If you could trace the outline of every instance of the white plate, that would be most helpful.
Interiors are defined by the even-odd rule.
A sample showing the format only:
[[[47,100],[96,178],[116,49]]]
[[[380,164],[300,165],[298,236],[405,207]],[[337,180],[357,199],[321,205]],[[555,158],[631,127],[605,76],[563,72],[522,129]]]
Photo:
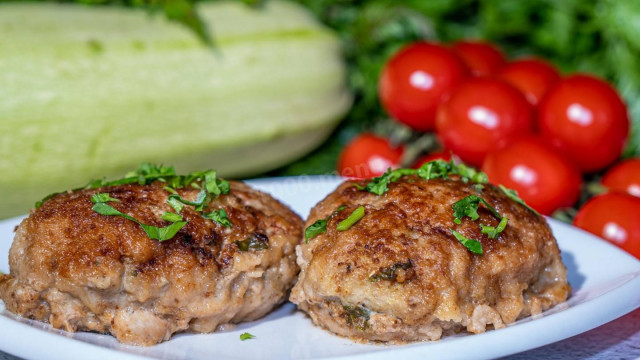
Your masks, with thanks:
[[[313,326],[310,320],[288,303],[261,320],[241,324],[233,331],[210,334],[179,334],[167,342],[148,348],[125,346],[118,343],[113,337],[91,333],[68,333],[53,329],[46,324],[18,318],[7,312],[0,300],[0,349],[20,357],[47,359],[137,359],[144,358],[171,359],[284,359],[341,358],[380,359],[392,356],[399,358],[432,358],[436,359],[493,358],[527,350],[557,341],[591,329],[623,315],[640,306],[640,262],[608,243],[565,224],[549,220],[562,252],[563,259],[569,270],[569,280],[573,288],[570,300],[553,308],[535,319],[523,319],[503,329],[476,335],[461,334],[435,342],[427,342],[398,346],[367,345],[354,343]],[[334,177],[300,177],[254,180],[249,183],[281,199],[301,215],[306,216],[310,208],[336,187],[340,180]],[[13,236],[13,229],[20,219],[16,218],[0,222],[0,270],[8,272],[7,255]],[[239,335],[246,331],[256,335],[256,339],[240,342]]]

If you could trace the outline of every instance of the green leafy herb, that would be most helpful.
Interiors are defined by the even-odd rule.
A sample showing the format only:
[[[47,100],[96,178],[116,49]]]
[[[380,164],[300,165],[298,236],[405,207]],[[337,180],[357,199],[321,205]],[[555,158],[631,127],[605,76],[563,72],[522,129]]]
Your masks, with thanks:
[[[179,214],[168,212],[164,212],[161,218],[164,220],[171,222],[175,222],[182,221],[183,219],[183,217]]]
[[[240,334],[240,340],[243,341],[253,339],[257,337],[247,332]]]
[[[206,214],[202,214],[203,218],[212,220],[221,225],[225,227],[230,228],[232,225],[231,221],[228,219],[226,211],[223,209],[219,209],[221,210],[215,211],[215,210],[210,213]]]
[[[207,192],[203,189],[198,193],[195,201],[190,201],[183,198],[179,195],[174,195],[176,194],[169,195],[168,200],[173,199],[178,201],[185,205],[194,206],[197,211],[201,211],[206,205],[208,196]]]
[[[240,251],[259,250],[264,250],[269,248],[268,239],[266,235],[259,233],[254,233],[246,239],[241,241],[236,241],[235,243]]]
[[[410,260],[406,262],[399,262],[389,267],[382,268],[374,274],[369,277],[369,281],[376,282],[376,281],[385,280],[394,281],[397,279],[397,275],[396,271],[399,269],[407,270],[412,268],[414,266]]]
[[[516,202],[524,206],[531,211],[539,216],[541,215],[535,210],[529,206],[520,198],[515,190],[509,189],[503,186],[504,185],[499,185],[499,187],[503,192],[506,195],[511,199]]]
[[[479,218],[477,211],[480,203],[483,203],[498,219],[502,219],[502,216],[488,203],[483,199],[477,196],[473,195],[469,195],[453,204],[452,207],[454,211],[454,221],[457,225],[461,223],[461,219],[466,216],[470,217],[474,221]]]
[[[485,173],[476,170],[463,164],[457,164],[452,160],[449,162],[439,159],[424,164],[418,169],[397,169],[393,170],[389,169],[383,175],[374,178],[364,186],[357,184],[353,184],[360,190],[364,190],[380,196],[389,190],[388,185],[399,180],[403,176],[417,175],[426,180],[429,180],[441,178],[446,179],[451,175],[459,175],[462,181],[466,183],[471,182],[481,184],[487,183],[488,179]]]
[[[91,202],[95,204],[96,203],[115,202],[119,202],[120,200],[113,198],[107,193],[95,193],[91,198]]]
[[[472,239],[466,237],[460,233],[452,229],[450,229],[451,232],[458,241],[463,245],[470,251],[473,253],[478,254],[482,254],[483,252],[481,243],[479,241]]]
[[[132,221],[140,225],[150,239],[155,239],[161,241],[172,239],[178,231],[188,222],[182,221],[175,222],[168,226],[161,228],[145,224],[130,216],[119,211],[106,203],[101,202],[93,204],[92,210],[102,215],[111,216],[119,216]]]
[[[177,199],[175,198],[169,197],[167,201],[167,202],[176,212],[177,213],[181,213],[184,206],[184,204]]]
[[[359,330],[364,331],[369,327],[370,311],[363,307],[358,305],[354,306],[350,305],[343,305],[343,309],[345,312],[345,319],[348,324],[354,326]]]
[[[364,206],[360,206],[354,210],[347,218],[343,220],[338,224],[336,229],[339,231],[345,231],[349,229],[362,218],[363,218],[365,214],[365,210]]]
[[[378,177],[373,178],[367,185],[363,187],[357,184],[353,184],[360,190],[364,190],[373,193],[377,195],[381,195],[389,190],[388,184],[396,181],[403,176],[416,174],[418,170],[412,169],[397,169],[393,170],[389,169],[384,174]]]
[[[305,243],[308,243],[308,240],[318,235],[326,232],[327,221],[341,211],[344,210],[345,206],[341,205],[328,216],[324,219],[320,219],[316,221],[311,225],[305,229]]]
[[[150,239],[155,239],[162,242],[163,241],[172,239],[182,227],[183,227],[188,223],[185,221],[179,221],[165,227],[157,227],[149,225],[144,224],[139,222],[138,223],[144,230],[146,232]]]
[[[327,220],[323,219],[320,219],[316,221],[311,225],[305,229],[305,243],[308,243],[308,240],[318,235],[326,232]]]
[[[504,217],[500,220],[500,221],[497,227],[488,226],[481,224],[480,225],[482,229],[481,231],[483,234],[487,234],[489,238],[496,238],[506,227],[508,222],[508,218]]]
[[[430,180],[440,178],[446,179],[448,175],[452,172],[452,168],[455,167],[453,163],[438,159],[424,164],[417,170],[417,174],[421,177],[426,180]]]

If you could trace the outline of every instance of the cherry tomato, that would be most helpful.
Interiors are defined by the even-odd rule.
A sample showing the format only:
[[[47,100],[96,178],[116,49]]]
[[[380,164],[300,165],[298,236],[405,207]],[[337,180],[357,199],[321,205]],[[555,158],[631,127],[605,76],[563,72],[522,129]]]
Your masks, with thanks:
[[[449,99],[439,106],[436,127],[438,135],[444,147],[451,150],[465,162],[477,166],[481,165],[487,153],[503,140],[507,138],[529,133],[533,131],[533,125],[532,108],[525,98],[516,88],[501,80],[483,77],[479,77],[468,80],[453,91]]]
[[[515,140],[506,146],[489,154],[485,160],[482,169],[488,176],[490,183],[501,184],[508,188],[516,190],[521,198],[530,206],[542,214],[548,215],[559,208],[573,205],[578,198],[582,181],[581,174],[575,166],[538,137],[528,136]]]
[[[416,169],[420,168],[422,165],[428,162],[440,159],[447,161],[451,161],[452,155],[453,154],[449,151],[441,150],[443,151],[439,151],[427,154],[417,159],[412,167]],[[453,155],[454,159],[456,155]]]
[[[560,80],[560,75],[553,65],[543,60],[532,58],[524,58],[509,63],[498,72],[497,76],[510,83],[520,90],[525,96],[530,103],[534,106],[538,104],[540,100],[554,84]]]
[[[460,41],[453,44],[452,49],[462,58],[469,68],[474,76],[480,76],[493,74],[501,68],[506,62],[505,56],[499,48],[491,43],[479,41]]]
[[[622,100],[614,88],[604,81],[588,75],[573,75],[558,82],[545,96],[539,104],[539,127],[542,134],[554,146],[576,163],[583,172],[593,172],[604,169],[619,158],[623,150],[629,131],[629,120],[627,110]]]
[[[609,193],[591,198],[579,211],[574,220],[574,225],[596,235],[601,237],[640,259],[640,198],[635,197],[624,193]]]
[[[602,179],[602,184],[610,190],[614,191],[625,192],[640,198],[640,158],[634,158],[632,159],[626,160],[616,165],[605,173]]]
[[[398,168],[404,151],[401,147],[396,148],[392,147],[388,140],[369,133],[364,133],[355,138],[345,147],[340,155],[338,162],[338,170],[339,174],[346,177],[367,178],[381,175],[389,168]]]
[[[379,96],[384,107],[390,115],[400,122],[418,131],[432,130],[434,126],[436,110],[439,103],[456,86],[469,76],[467,67],[457,55],[444,46],[423,42],[417,42],[401,49],[388,61],[383,70],[379,83]]]

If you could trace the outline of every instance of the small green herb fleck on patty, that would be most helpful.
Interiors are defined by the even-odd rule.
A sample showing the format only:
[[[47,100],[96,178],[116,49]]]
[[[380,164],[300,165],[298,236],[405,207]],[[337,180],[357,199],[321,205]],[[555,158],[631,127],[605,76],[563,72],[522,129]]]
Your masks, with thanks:
[[[257,337],[247,332],[240,334],[240,340],[243,341],[251,339],[255,339]]]

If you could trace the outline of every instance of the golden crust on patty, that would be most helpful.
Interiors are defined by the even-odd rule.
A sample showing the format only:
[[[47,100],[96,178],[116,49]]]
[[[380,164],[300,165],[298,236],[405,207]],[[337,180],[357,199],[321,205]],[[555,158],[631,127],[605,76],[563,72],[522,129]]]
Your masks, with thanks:
[[[47,201],[20,224],[10,251],[11,274],[0,276],[0,296],[8,310],[22,316],[50,322],[54,327],[70,331],[87,330],[113,334],[121,342],[139,345],[153,345],[180,331],[211,332],[221,325],[260,318],[285,299],[299,269],[295,263],[294,248],[301,238],[302,220],[289,209],[271,197],[238,182],[232,182],[230,194],[219,197],[210,203],[206,210],[225,209],[233,225],[229,228],[204,218],[193,207],[185,206],[181,213],[188,222],[173,238],[162,242],[150,239],[138,224],[122,217],[101,215],[92,210],[91,196],[99,192],[120,200],[108,204],[144,223],[160,227],[169,224],[160,218],[164,212],[174,211],[166,202],[169,193],[162,188],[165,183],[157,181],[149,185],[124,185],[70,192],[58,195]],[[242,251],[237,242],[256,241],[269,248]],[[184,199],[195,200],[199,190],[190,188],[176,190]]]
[[[340,335],[360,340],[402,342],[439,339],[442,335],[466,330],[473,333],[483,332],[488,327],[500,328],[520,318],[540,312],[566,299],[570,292],[566,272],[555,240],[545,219],[509,198],[499,189],[487,184],[480,191],[474,185],[457,180],[425,180],[417,176],[406,176],[389,185],[389,191],[379,196],[356,188],[351,181],[345,182],[312,209],[306,227],[328,216],[326,232],[297,247],[298,261],[302,271],[289,299],[309,314],[314,323]],[[479,220],[473,221],[467,217],[459,225],[454,223],[452,204],[470,195],[477,195],[484,199],[509,221],[505,230],[493,239],[482,233],[478,223],[496,227],[499,221],[484,205],[478,208]],[[347,231],[337,231],[336,226],[359,206],[365,206],[365,216]],[[467,237],[479,240],[483,249],[483,255],[473,254],[452,235],[451,228]],[[345,210],[334,212],[340,206],[345,206]],[[363,187],[368,181],[359,181]]]

